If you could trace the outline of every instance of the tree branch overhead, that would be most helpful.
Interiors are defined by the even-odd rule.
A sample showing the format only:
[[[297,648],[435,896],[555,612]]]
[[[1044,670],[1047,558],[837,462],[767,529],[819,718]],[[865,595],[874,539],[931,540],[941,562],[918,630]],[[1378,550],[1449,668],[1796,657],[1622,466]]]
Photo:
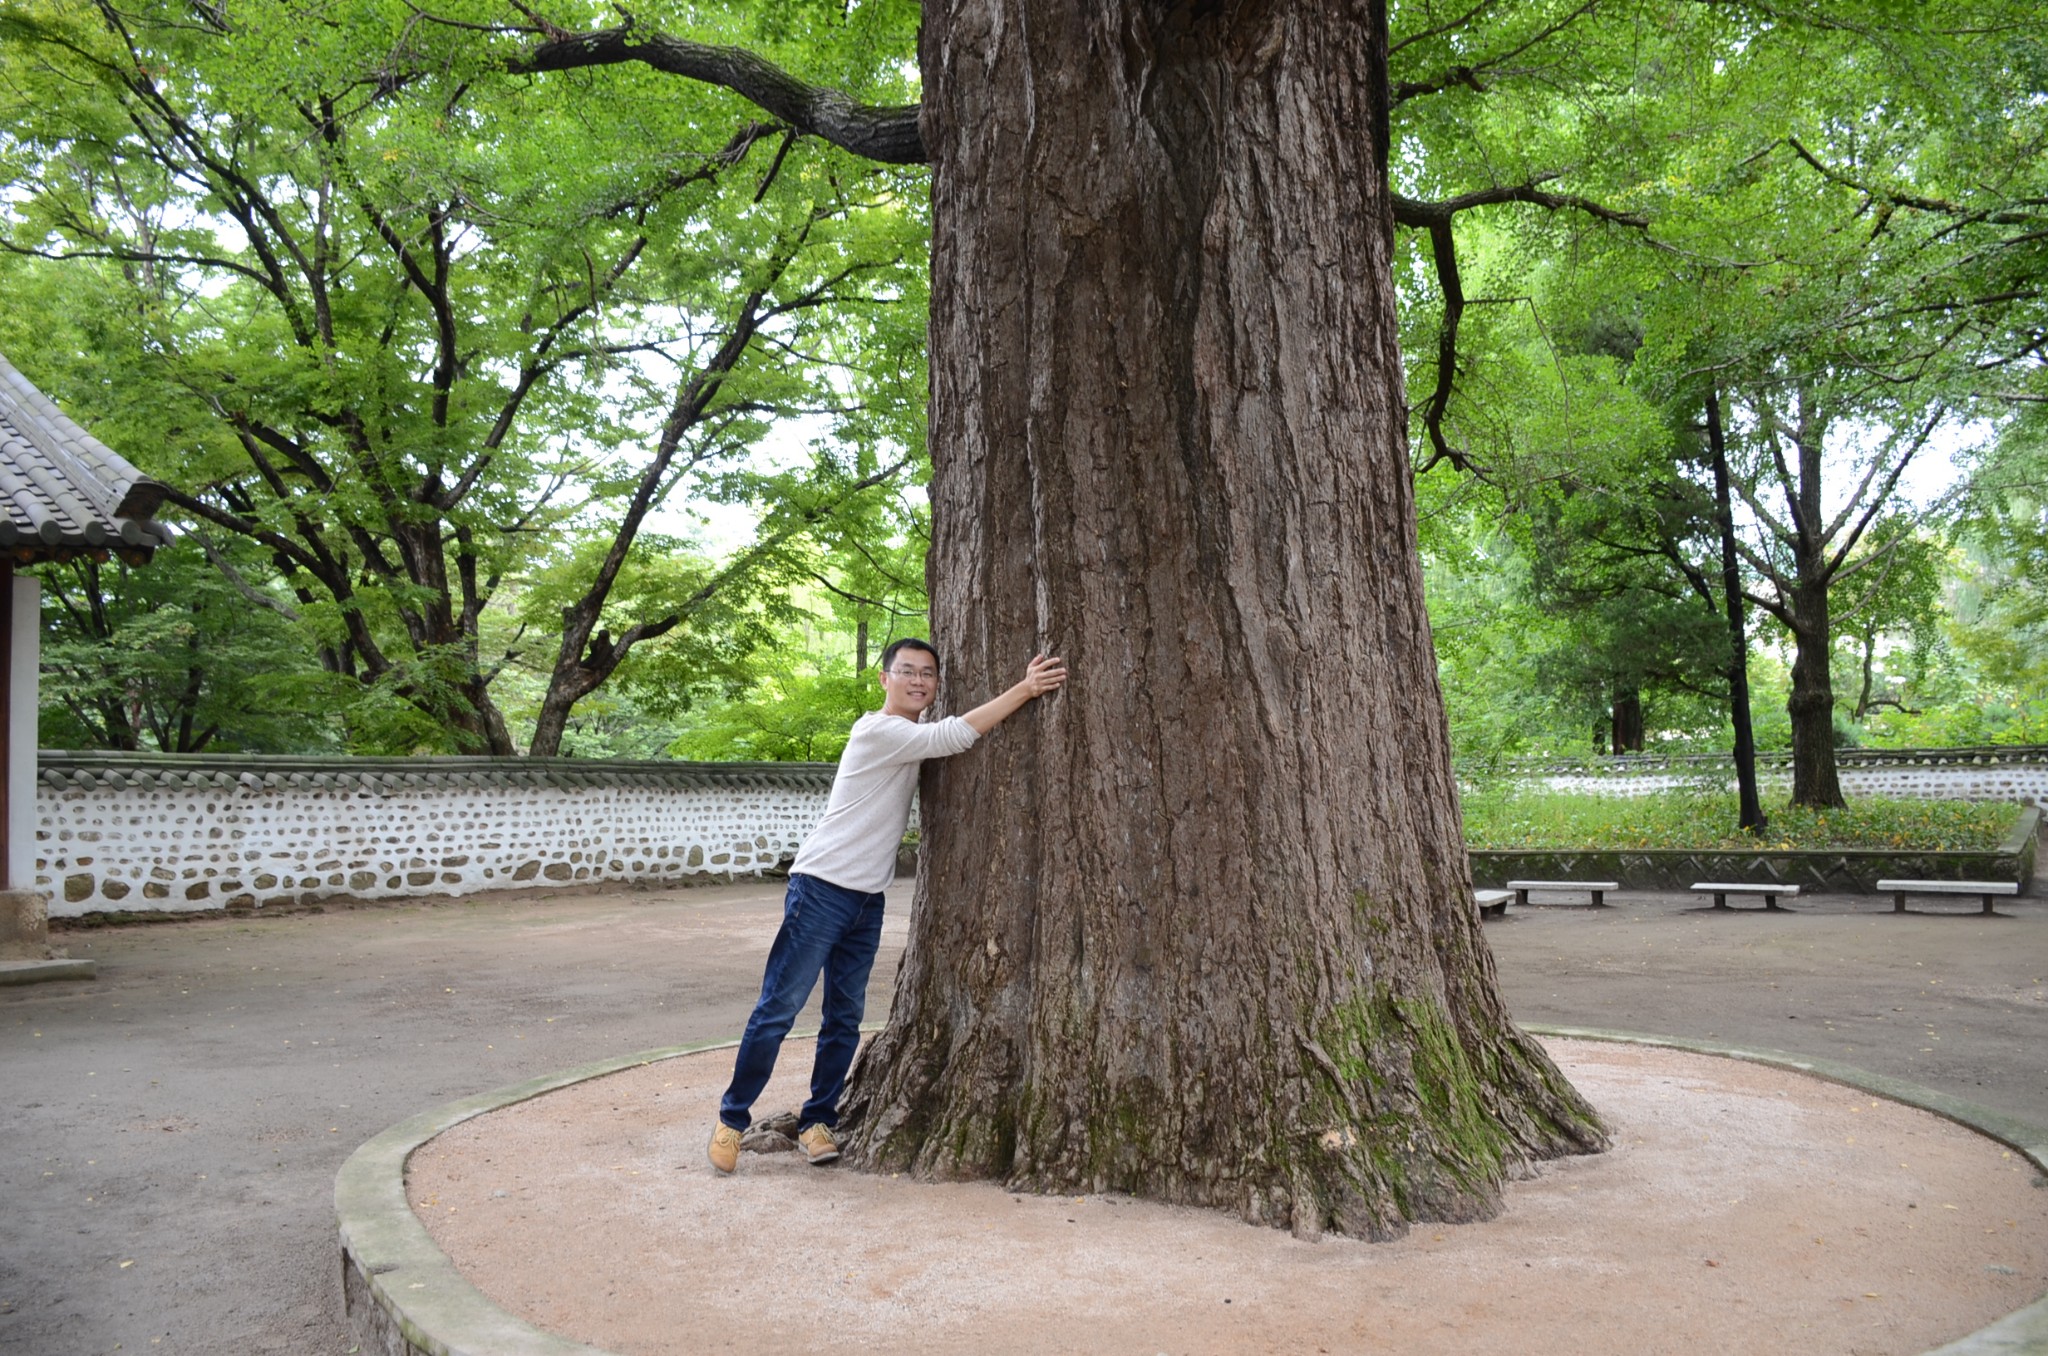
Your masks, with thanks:
[[[636,62],[658,70],[731,90],[797,130],[872,160],[889,164],[923,164],[929,160],[919,126],[919,106],[863,105],[839,90],[807,83],[755,53],[741,48],[696,43],[659,33],[642,33],[631,22],[613,28],[577,34],[556,33],[507,65],[514,74],[536,74]]]

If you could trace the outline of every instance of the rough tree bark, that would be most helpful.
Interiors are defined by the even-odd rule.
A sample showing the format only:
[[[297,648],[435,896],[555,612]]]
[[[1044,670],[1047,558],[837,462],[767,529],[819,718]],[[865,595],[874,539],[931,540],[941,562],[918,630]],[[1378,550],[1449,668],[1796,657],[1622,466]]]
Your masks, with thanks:
[[[862,1057],[845,1107],[855,1161],[943,1177],[995,1177],[1025,1188],[1115,1190],[1228,1209],[1300,1232],[1392,1236],[1414,1219],[1479,1219],[1497,1210],[1502,1179],[1534,1158],[1603,1147],[1597,1117],[1506,1015],[1473,906],[1417,553],[1392,285],[1383,6],[1361,3],[1187,5],[933,0],[924,12],[922,140],[935,165],[931,413],[934,625],[956,707],[1012,681],[1034,649],[1065,655],[1075,679],[966,756],[926,767],[923,865],[891,1021]]]

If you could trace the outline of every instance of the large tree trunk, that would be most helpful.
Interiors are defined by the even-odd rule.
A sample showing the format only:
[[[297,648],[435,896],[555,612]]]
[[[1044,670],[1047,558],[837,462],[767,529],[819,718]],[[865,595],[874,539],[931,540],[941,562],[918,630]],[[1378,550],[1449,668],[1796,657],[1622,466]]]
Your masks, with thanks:
[[[1046,1190],[1116,1190],[1231,1210],[1297,1231],[1392,1236],[1413,1219],[1475,1219],[1497,1210],[1502,1177],[1532,1158],[1603,1147],[1598,1119],[1505,1013],[1472,901],[1417,554],[1390,268],[1383,9],[1336,2],[1194,8],[1052,0],[932,0],[923,22],[924,138],[935,162],[931,413],[934,621],[955,709],[1015,680],[1035,648],[1066,656],[1074,679],[964,757],[926,765],[921,878],[890,1023],[862,1059],[845,1109],[857,1162]]]
[[[1792,804],[1817,808],[1839,808],[1846,804],[1837,774],[1834,728],[1834,699],[1831,670],[1832,645],[1827,582],[1799,584],[1793,594],[1795,652],[1787,708],[1790,719],[1793,762]]]

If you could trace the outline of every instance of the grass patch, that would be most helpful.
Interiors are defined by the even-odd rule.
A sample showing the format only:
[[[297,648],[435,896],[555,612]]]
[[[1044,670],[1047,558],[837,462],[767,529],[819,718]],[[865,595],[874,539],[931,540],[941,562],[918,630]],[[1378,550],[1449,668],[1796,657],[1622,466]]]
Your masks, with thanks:
[[[1462,797],[1468,846],[1481,852],[1527,849],[1629,850],[1643,849],[1995,851],[2014,827],[2022,807],[2012,804],[1861,797],[1842,810],[1815,810],[1785,805],[1766,806],[1768,830],[1760,839],[1738,830],[1738,806],[1735,794],[1676,791],[1629,797],[1529,790],[1510,785],[1475,789]]]

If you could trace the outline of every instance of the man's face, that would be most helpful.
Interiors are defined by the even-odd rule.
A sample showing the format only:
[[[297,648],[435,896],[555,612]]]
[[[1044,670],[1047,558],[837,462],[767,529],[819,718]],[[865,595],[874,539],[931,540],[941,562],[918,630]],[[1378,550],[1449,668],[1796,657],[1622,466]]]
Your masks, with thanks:
[[[931,652],[907,646],[898,651],[889,666],[881,672],[880,681],[886,695],[884,710],[889,713],[914,719],[921,715],[935,699],[938,685],[937,661]]]

